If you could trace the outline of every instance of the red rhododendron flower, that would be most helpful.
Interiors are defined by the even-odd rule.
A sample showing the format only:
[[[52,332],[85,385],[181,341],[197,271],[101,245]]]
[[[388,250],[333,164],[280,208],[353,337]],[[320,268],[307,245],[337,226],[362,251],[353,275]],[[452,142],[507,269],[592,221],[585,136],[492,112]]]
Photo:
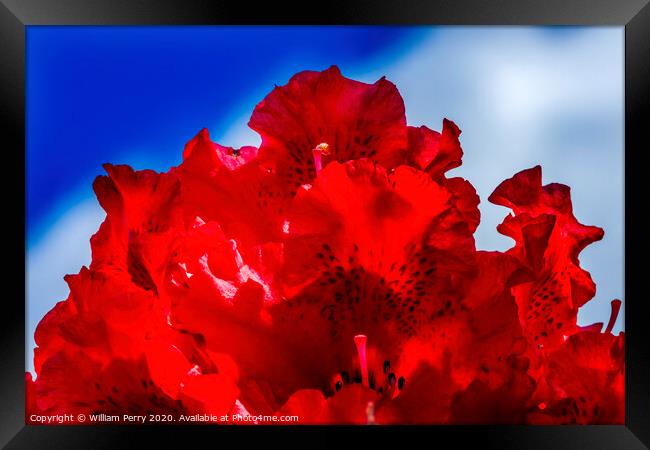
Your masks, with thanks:
[[[610,333],[621,301],[614,301],[609,326],[577,327],[577,310],[595,295],[595,285],[577,259],[581,250],[604,235],[600,228],[582,225],[574,218],[568,187],[559,184],[541,185],[541,167],[524,170],[501,184],[488,199],[513,211],[497,229],[516,241],[508,252],[477,251],[473,235],[479,223],[478,196],[468,180],[447,177],[446,172],[461,165],[460,128],[445,118],[441,132],[407,125],[403,102],[396,87],[383,78],[371,85],[344,78],[335,66],[323,72],[302,72],[272,91],[254,110],[249,125],[263,137],[261,147],[226,148],[212,142],[206,129],[185,145],[182,164],[162,174],[106,164],[107,176],[98,177],[93,186],[107,217],[91,241],[93,258],[90,267],[66,277],[71,293],[42,319],[36,331],[35,379],[27,373],[27,421],[34,414],[172,414],[176,417],[206,414],[209,421],[238,423],[235,417],[296,416],[301,423],[451,424],[456,423],[623,423],[624,335]]]

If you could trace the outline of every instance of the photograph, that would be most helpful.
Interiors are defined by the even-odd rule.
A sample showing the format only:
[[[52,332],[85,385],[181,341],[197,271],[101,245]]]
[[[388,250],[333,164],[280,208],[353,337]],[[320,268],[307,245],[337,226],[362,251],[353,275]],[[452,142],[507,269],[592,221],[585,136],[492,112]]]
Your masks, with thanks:
[[[626,425],[626,31],[624,25],[573,26],[527,25],[310,25],[82,25],[30,25],[25,28],[25,258],[24,423],[32,425],[248,425],[252,426],[339,425]]]

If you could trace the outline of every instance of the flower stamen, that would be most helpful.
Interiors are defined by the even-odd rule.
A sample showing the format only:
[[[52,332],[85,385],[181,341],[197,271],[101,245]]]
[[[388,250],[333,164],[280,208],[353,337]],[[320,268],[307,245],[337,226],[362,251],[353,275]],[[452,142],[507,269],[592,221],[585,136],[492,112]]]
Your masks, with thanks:
[[[353,338],[355,343],[359,357],[359,361],[361,369],[362,379],[363,384],[365,387],[369,387],[369,379],[367,363],[366,347],[367,339],[366,335],[357,335]]]
[[[609,321],[605,331],[605,333],[610,333],[612,330],[617,319],[621,306],[621,300],[617,299],[611,301],[611,312]]]
[[[366,412],[367,420],[367,424],[370,425],[376,424],[375,413],[375,407],[374,402],[370,401],[367,405]]]
[[[329,149],[329,145],[326,143],[319,143],[312,151],[314,160],[314,164],[316,172],[316,174],[319,174],[323,167],[322,162],[322,156],[330,155]]]

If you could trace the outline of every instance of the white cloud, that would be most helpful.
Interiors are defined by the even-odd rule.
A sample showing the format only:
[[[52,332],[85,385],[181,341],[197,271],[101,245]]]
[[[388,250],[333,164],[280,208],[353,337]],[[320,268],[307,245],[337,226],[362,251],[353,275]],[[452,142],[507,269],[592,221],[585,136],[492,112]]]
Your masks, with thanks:
[[[63,279],[64,275],[77,273],[83,265],[89,265],[91,258],[89,239],[96,231],[106,215],[95,199],[91,198],[81,202],[62,215],[50,228],[45,236],[31,248],[27,252],[26,264],[27,338],[28,346],[26,350],[27,368],[33,371],[32,349],[34,344],[33,336],[36,326],[40,320],[53,306],[57,302],[68,297],[68,287]]]

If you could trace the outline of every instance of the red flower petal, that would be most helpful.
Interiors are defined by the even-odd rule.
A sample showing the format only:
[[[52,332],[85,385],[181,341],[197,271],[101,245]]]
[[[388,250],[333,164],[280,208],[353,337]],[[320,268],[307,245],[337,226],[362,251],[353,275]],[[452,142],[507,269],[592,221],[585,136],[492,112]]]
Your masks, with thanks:
[[[434,179],[441,180],[447,171],[461,165],[463,152],[458,138],[461,132],[455,123],[447,119],[444,119],[442,133],[434,131],[425,126],[417,127],[408,127],[408,155],[409,163],[431,174]]]
[[[208,130],[204,128],[191,140],[186,145],[183,152],[183,166],[187,171],[198,173],[205,172],[216,171],[222,168],[232,171],[246,164],[257,156],[257,148],[251,146],[247,146],[237,149],[222,146],[211,141]]]
[[[562,344],[564,336],[575,332],[577,309],[595,295],[595,286],[588,273],[579,266],[578,255],[582,249],[590,243],[602,238],[603,230],[597,227],[581,225],[574,217],[568,187],[558,184],[541,185],[541,168],[537,166],[519,173],[499,186],[489,198],[491,202],[512,208],[516,215],[507,217],[498,228],[500,232],[513,238],[517,244],[509,252],[527,264],[534,274],[535,281],[515,288],[521,318],[527,334],[536,344],[550,350]]]
[[[91,269],[130,281],[144,290],[156,293],[162,277],[166,258],[172,250],[175,234],[174,228],[182,223],[180,203],[180,183],[176,176],[168,174],[158,174],[152,171],[135,171],[127,166],[113,166],[106,163],[105,168],[109,175],[97,177],[93,185],[99,201],[107,213],[107,217],[97,233],[91,239],[93,258]]]
[[[219,417],[226,414],[231,411],[239,394],[239,390],[233,380],[225,376],[218,374],[206,374],[208,375],[186,377],[180,395],[180,399],[192,412],[207,414],[212,414]]]
[[[301,390],[294,393],[276,415],[295,415],[299,417],[301,424],[352,424],[363,425],[368,423],[368,403],[379,399],[376,392],[360,385],[347,385],[337,395],[326,400],[319,390]]]
[[[527,275],[516,258],[497,252],[477,252],[477,275],[470,283],[463,302],[466,311],[465,326],[461,333],[455,337],[453,358],[455,379],[459,385],[466,387],[473,381],[480,381],[491,388],[499,386],[511,377],[512,368],[507,359],[523,354],[527,347],[522,328],[518,318],[516,301],[511,292],[513,287],[518,285],[527,279]]]
[[[276,413],[277,416],[298,416],[300,424],[305,424],[322,423],[321,415],[326,403],[326,399],[320,390],[310,389],[304,389],[294,393],[282,407]]]
[[[310,361],[306,355],[303,362],[312,369],[320,365],[321,389],[330,383],[331,374],[348,369],[355,353],[352,341],[356,334],[366,334],[372,347],[379,349],[384,358],[396,363],[405,340],[432,328],[435,321],[430,317],[448,318],[458,311],[464,281],[473,271],[472,261],[473,241],[466,227],[453,227],[450,222],[450,193],[433,182],[431,178],[410,168],[400,167],[391,176],[367,160],[341,165],[333,163],[321,172],[311,189],[298,192],[289,221],[289,232],[285,246],[285,291],[293,298],[273,306],[274,323],[287,335],[299,340],[319,361]]]
[[[275,415],[294,415],[299,417],[300,423],[325,424],[431,424],[438,424],[448,422],[449,406],[454,386],[449,378],[448,367],[445,374],[423,363],[413,373],[403,390],[380,393],[359,384],[345,385],[333,396],[325,398],[319,390],[302,390],[295,392]]]
[[[419,246],[422,241],[430,250],[468,252],[473,251],[473,240],[470,233],[451,212],[451,193],[420,172],[403,165],[390,175],[368,161],[361,160],[343,165],[334,163],[323,171],[310,189],[300,191],[288,219],[288,234],[285,248],[287,286],[298,286],[323,275],[323,266],[335,266],[334,261],[346,267],[354,261],[367,269],[383,274],[406,271],[395,264],[407,262],[408,245]],[[432,266],[432,261],[421,255],[425,260],[421,262],[425,271]]]
[[[25,377],[25,423],[31,423],[32,421],[31,415],[34,414],[42,415],[43,411],[38,407],[37,402],[38,397],[35,391],[35,383],[31,373],[26,372]]]
[[[487,383],[477,380],[471,383],[466,390],[456,394],[451,405],[452,422],[460,424],[513,424],[524,423],[528,406],[528,402],[535,389],[534,379],[526,373],[528,369],[528,362],[527,358],[513,356],[507,358],[511,369],[509,378],[496,388],[490,388]]]
[[[478,208],[479,198],[474,188],[467,180],[458,177],[443,179],[440,184],[452,193],[452,204],[460,217],[457,221],[457,226],[466,226],[470,234],[474,233],[480,222],[480,212]]]
[[[145,414],[149,411],[170,413],[177,411],[177,405],[174,399],[168,396],[151,381],[143,358],[138,360],[130,361],[115,359],[104,366],[88,357],[81,351],[64,350],[51,356],[43,365],[34,385],[37,400],[36,405],[39,411],[49,414],[87,414],[100,413],[120,415],[129,412],[136,414]]]
[[[104,167],[109,176],[98,176],[93,185],[99,201],[109,216],[123,219],[126,230],[137,232],[160,232],[169,228],[175,222],[176,218],[180,187],[179,180],[175,176],[168,174],[159,174],[150,170],[136,171],[125,165],[114,166],[106,163]]]
[[[129,283],[83,268],[78,275],[70,275],[65,278],[70,287],[70,296],[66,301],[60,302],[43,319],[36,328],[35,339],[37,346],[35,353],[35,369],[38,374],[42,362],[56,352],[72,347],[83,350],[97,360],[104,363],[115,357],[127,358],[144,352],[144,337],[159,332],[164,316],[163,310],[156,303],[153,295]]]
[[[311,151],[322,142],[328,144],[330,155],[327,160],[340,162],[367,157],[389,168],[395,167],[404,161],[407,144],[407,131],[403,100],[394,85],[383,78],[372,84],[366,84],[343,77],[336,65],[322,72],[305,71],[293,76],[286,86],[277,87],[256,107],[248,125],[263,137],[259,156],[276,171],[287,191],[293,195],[302,184],[309,183],[317,175]]]
[[[169,326],[165,309],[153,293],[143,290],[126,280],[83,268],[79,275],[66,277],[72,292],[67,300],[59,303],[38,325],[36,333],[35,368],[38,377],[31,388],[37,401],[31,403],[35,410],[52,414],[90,413],[123,414],[127,412],[143,414],[152,411],[168,413],[193,412],[181,402],[191,397],[181,389],[186,375],[193,367],[208,374],[218,370],[214,360],[198,347],[193,338],[176,332]],[[223,392],[203,392],[202,396],[214,396],[237,395],[231,387],[219,385]],[[197,364],[189,364],[190,357]]]
[[[614,336],[609,333],[602,333],[590,331],[583,331],[570,336],[565,343],[548,357],[545,373],[545,379],[551,389],[551,399],[542,408],[538,408],[529,415],[528,420],[533,423],[548,424],[624,424],[624,335]]]
[[[286,206],[286,201],[280,181],[275,174],[271,173],[254,157],[256,150],[250,147],[245,147],[236,151],[214,144],[210,139],[207,130],[204,130],[186,145],[183,163],[172,171],[181,179],[183,207],[188,217],[199,217],[205,221],[217,221],[229,238],[236,238],[245,254],[251,246],[280,239],[282,224],[281,216]]]
[[[449,407],[453,393],[457,390],[457,385],[452,381],[449,366],[438,369],[434,368],[428,364],[421,364],[410,375],[404,388],[395,399],[381,403],[377,406],[375,414],[377,423],[382,424],[443,424],[449,422]]]

